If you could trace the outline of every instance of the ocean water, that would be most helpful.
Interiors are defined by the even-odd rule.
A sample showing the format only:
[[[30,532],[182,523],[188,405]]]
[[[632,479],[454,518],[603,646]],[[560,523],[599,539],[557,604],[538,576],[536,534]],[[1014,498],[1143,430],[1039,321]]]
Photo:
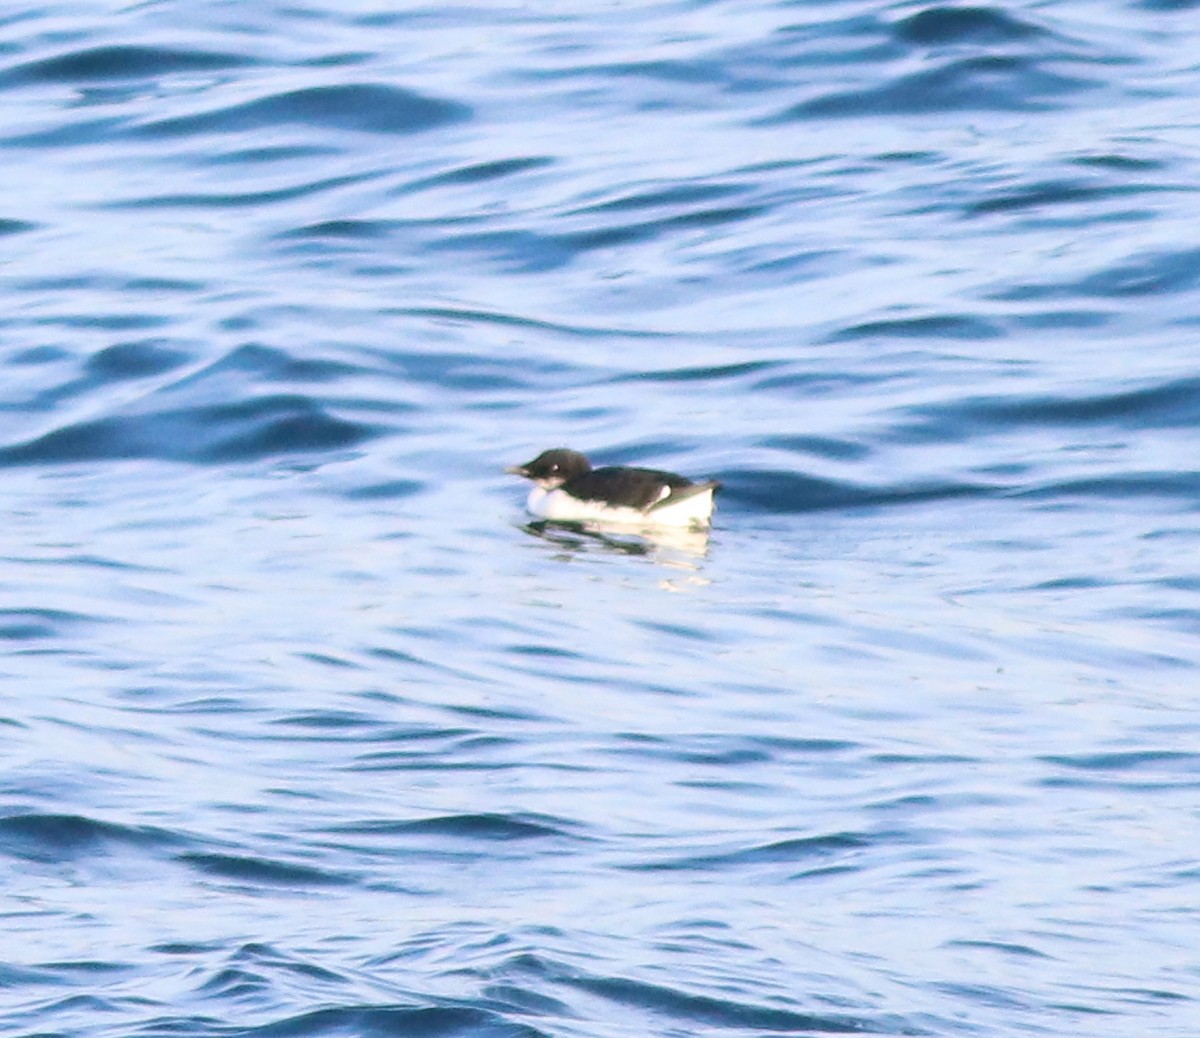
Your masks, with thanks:
[[[773,0],[281,4],[161,1],[7,5],[0,13],[0,557],[0,1031],[15,1038],[215,1038],[875,1035],[1195,1037],[1200,1011],[1200,5],[1182,0],[1047,0],[1006,5]],[[502,469],[557,445],[724,482],[712,535],[659,541],[528,524],[522,486]]]

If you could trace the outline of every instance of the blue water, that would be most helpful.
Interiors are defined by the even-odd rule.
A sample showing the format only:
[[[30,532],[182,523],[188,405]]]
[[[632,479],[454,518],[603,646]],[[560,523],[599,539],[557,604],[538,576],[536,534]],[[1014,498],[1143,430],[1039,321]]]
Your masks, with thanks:
[[[0,1032],[24,1038],[205,1038],[878,1035],[1194,1037],[1200,1030],[1200,599],[1200,4],[1055,0],[1002,6],[793,0],[290,5],[166,1],[9,7],[0,12],[0,503],[0,780]],[[656,542],[526,525],[523,487],[502,469],[557,444],[725,482],[711,538]]]

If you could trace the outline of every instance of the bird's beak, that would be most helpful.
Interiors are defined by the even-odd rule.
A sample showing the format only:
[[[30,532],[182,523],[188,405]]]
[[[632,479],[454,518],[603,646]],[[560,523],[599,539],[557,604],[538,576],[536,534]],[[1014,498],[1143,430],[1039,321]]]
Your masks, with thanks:
[[[528,478],[528,473],[526,467],[522,465],[516,465],[512,466],[508,466],[503,470],[508,474],[517,475],[523,477]]]

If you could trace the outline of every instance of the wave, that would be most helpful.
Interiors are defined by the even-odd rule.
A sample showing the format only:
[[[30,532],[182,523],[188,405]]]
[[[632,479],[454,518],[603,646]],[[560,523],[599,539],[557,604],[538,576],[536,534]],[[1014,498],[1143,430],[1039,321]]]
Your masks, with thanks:
[[[12,83],[56,83],[77,84],[101,81],[119,81],[157,79],[165,76],[232,69],[252,64],[252,59],[238,53],[206,51],[196,48],[179,49],[159,46],[114,44],[80,47],[52,55],[14,64],[0,71],[0,87]]]
[[[151,137],[239,133],[286,125],[298,125],[317,129],[349,131],[386,135],[415,133],[470,119],[472,108],[459,102],[428,96],[398,87],[375,83],[313,86],[270,95],[251,101],[208,108],[202,111],[138,123],[134,129],[137,134]]]
[[[0,447],[0,465],[59,464],[103,460],[152,459],[203,463],[245,461],[301,453],[324,452],[352,447],[378,434],[370,425],[333,416],[318,402],[306,396],[275,394],[222,405],[194,406],[130,416],[115,416],[61,426],[31,440]]]
[[[73,813],[25,812],[0,817],[0,845],[5,853],[31,861],[54,862],[87,858],[99,853],[112,852],[125,848],[170,849],[184,843],[184,837],[164,829],[143,824],[131,825],[103,821]]]

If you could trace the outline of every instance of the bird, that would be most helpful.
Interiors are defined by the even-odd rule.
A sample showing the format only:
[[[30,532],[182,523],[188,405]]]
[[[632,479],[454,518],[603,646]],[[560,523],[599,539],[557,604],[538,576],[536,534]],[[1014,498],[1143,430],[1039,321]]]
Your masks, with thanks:
[[[711,523],[715,492],[722,486],[718,480],[695,482],[677,474],[648,468],[613,466],[595,468],[584,454],[565,448],[554,448],[543,452],[528,463],[508,467],[505,471],[531,480],[535,484],[527,499],[527,510],[543,519],[564,522],[596,523],[623,526],[707,529]]]

